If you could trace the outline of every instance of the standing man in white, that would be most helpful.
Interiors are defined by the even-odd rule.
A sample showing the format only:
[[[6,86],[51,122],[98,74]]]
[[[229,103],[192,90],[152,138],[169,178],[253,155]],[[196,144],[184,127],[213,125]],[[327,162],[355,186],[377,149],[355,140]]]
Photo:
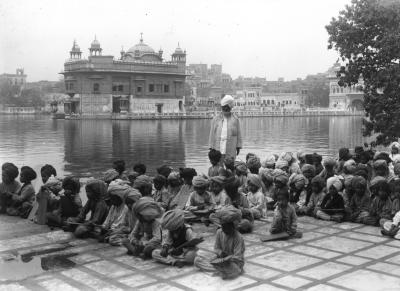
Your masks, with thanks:
[[[234,98],[229,95],[225,95],[221,101],[221,108],[222,112],[216,115],[212,121],[211,126],[209,140],[209,148],[212,149],[219,150],[223,156],[221,160],[223,161],[226,156],[230,156],[236,159],[236,157],[240,152],[241,147],[242,149],[242,138],[239,118],[231,112],[234,105]]]

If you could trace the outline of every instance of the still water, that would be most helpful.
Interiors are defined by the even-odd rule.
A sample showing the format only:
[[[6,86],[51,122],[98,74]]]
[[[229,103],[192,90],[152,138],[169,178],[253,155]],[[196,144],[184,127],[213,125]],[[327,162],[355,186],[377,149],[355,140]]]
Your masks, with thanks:
[[[113,160],[124,159],[130,167],[137,162],[142,162],[147,165],[149,174],[153,174],[159,165],[168,164],[174,167],[186,166],[195,168],[201,173],[206,173],[209,165],[207,154],[210,120],[166,120],[132,121],[92,120],[79,121],[67,120],[53,120],[48,117],[20,116],[0,116],[0,163],[13,162],[19,167],[27,164],[37,170],[46,163],[54,165],[60,176],[71,174],[83,177],[99,177],[103,172],[111,167]],[[242,118],[242,125],[244,147],[238,158],[244,160],[247,152],[254,152],[262,158],[268,154],[289,151],[319,152],[323,155],[336,155],[339,148],[344,146],[353,148],[363,142],[361,131],[362,122],[360,117],[268,117],[263,118]]]

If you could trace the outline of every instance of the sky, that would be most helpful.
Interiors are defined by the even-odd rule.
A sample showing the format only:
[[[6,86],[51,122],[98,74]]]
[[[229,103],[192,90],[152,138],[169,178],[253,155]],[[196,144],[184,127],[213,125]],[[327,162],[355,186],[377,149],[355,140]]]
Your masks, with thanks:
[[[162,48],[164,52],[164,58],[168,60],[178,44],[187,51],[187,63],[222,64],[224,72],[235,78],[240,75],[251,77],[265,77],[269,80],[275,80],[280,77],[290,80],[325,71],[338,59],[338,52],[327,49],[328,36],[325,27],[333,17],[337,17],[339,13],[351,0],[211,0],[153,0],[149,1],[125,0],[106,1],[102,0],[0,0],[0,73],[14,73],[16,68],[23,67],[28,77],[28,82],[43,80],[58,80],[65,61],[69,56],[74,38],[83,52],[83,58],[88,56],[90,44],[96,35],[103,49],[103,55],[113,55],[119,57],[122,46],[126,50],[138,43],[142,32],[144,42],[157,51]]]

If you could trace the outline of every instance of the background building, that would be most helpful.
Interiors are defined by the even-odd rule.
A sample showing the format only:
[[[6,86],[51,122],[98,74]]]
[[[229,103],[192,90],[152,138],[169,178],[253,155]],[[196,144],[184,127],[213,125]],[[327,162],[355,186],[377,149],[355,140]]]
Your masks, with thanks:
[[[15,74],[4,73],[0,75],[0,83],[8,83],[9,85],[13,85],[18,86],[22,89],[24,88],[26,84],[26,80],[27,76],[24,72],[24,69],[22,68],[17,68]]]
[[[65,114],[72,113],[87,115],[129,113],[176,113],[184,111],[183,103],[184,99],[186,70],[186,52],[179,47],[173,52],[171,60],[166,62],[163,58],[163,53],[161,49],[157,52],[143,42],[142,36],[140,42],[126,51],[121,51],[119,60],[110,55],[103,55],[103,51],[96,37],[89,49],[90,54],[87,59],[83,59],[81,50],[75,41],[70,52],[70,58],[65,62],[63,74],[65,82],[66,92],[71,98],[65,102]]]

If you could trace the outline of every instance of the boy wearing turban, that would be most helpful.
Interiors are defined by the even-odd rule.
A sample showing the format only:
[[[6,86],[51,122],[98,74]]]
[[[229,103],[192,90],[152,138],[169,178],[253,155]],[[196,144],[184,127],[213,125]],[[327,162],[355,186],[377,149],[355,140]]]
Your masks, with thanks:
[[[221,223],[221,228],[217,230],[214,248],[214,255],[209,257],[203,256],[196,256],[194,263],[200,270],[208,272],[216,272],[224,279],[233,279],[243,274],[245,245],[243,237],[237,229],[237,225],[241,219],[242,215],[240,210],[232,206],[227,206],[218,212],[218,217]]]
[[[377,185],[373,187],[377,194],[372,200],[370,206],[369,211],[369,215],[363,219],[363,223],[369,225],[377,226],[381,225],[381,226],[392,218],[392,203],[390,197],[389,197],[391,192],[390,185],[385,181],[381,181]]]
[[[185,209],[186,206],[188,201],[189,196],[194,190],[193,181],[193,177],[197,175],[197,172],[192,168],[180,168],[180,173],[178,174],[181,179],[183,179],[184,183],[177,194],[172,198],[169,209],[174,209],[176,208],[181,209]]]
[[[355,176],[351,182],[351,188],[354,193],[351,198],[349,207],[350,209],[350,221],[358,223],[363,223],[364,219],[369,216],[370,197],[367,192],[367,181],[363,177],[359,176]]]
[[[167,179],[162,175],[158,174],[153,178],[154,189],[152,193],[152,196],[155,201],[159,203],[161,207],[165,210],[167,210],[171,201],[173,197],[168,191],[166,187],[167,183]]]
[[[262,192],[262,184],[261,180],[259,176],[255,174],[250,174],[248,175],[247,184],[248,191],[247,196],[247,198],[249,202],[250,211],[252,212],[254,219],[259,219],[264,216],[264,210],[266,206],[264,194]]]
[[[296,235],[297,231],[297,217],[295,209],[289,204],[289,192],[285,189],[281,189],[277,195],[277,205],[274,211],[273,221],[271,225],[270,232],[272,234],[286,233],[290,236]]]
[[[189,211],[191,215],[188,215],[188,219],[190,217],[191,220],[198,220],[203,218],[207,219],[210,213],[214,210],[215,206],[215,202],[212,195],[207,191],[209,184],[208,179],[202,176],[197,176],[193,178],[193,187],[194,191],[190,194],[186,204],[185,210]]]
[[[184,211],[179,209],[174,209],[166,212],[161,219],[161,224],[164,234],[162,239],[161,248],[153,251],[152,258],[161,263],[174,266],[181,267],[185,265],[193,265],[194,260],[197,252],[197,247],[182,248],[178,248],[183,244],[195,239],[195,235],[191,227],[185,223]]]
[[[339,176],[335,176],[327,179],[327,193],[323,199],[321,205],[321,210],[318,210],[316,214],[317,218],[339,222],[343,221],[344,215],[344,201],[342,195],[339,194],[342,189],[342,183],[338,177]]]
[[[21,186],[19,182],[15,180],[19,174],[18,168],[14,164],[10,163],[4,163],[2,166],[2,183],[0,183],[0,213],[6,213],[7,206],[11,205],[12,199],[11,199],[12,195],[18,193]]]
[[[225,190],[224,189],[224,184],[226,180],[227,179],[223,176],[214,176],[210,178],[210,191],[213,199],[215,203],[215,210],[219,209],[226,205],[227,195]]]
[[[306,204],[306,193],[305,188],[307,180],[302,174],[292,174],[289,179],[288,184],[289,182],[289,202],[291,206],[295,209],[297,213],[303,212],[299,210],[302,209]]]
[[[128,238],[122,240],[122,244],[128,249],[128,254],[136,256],[142,255],[145,259],[152,257],[152,252],[161,245],[162,231],[159,219],[162,215],[163,211],[159,204],[149,197],[141,197],[134,205],[132,210],[135,217],[137,217],[137,221],[135,226]]]
[[[320,210],[323,199],[325,195],[324,189],[325,187],[325,181],[322,177],[318,176],[315,176],[311,181],[311,187],[312,193],[309,201],[308,204],[301,209],[301,212],[307,215],[313,216],[315,217],[318,210]]]
[[[20,181],[22,185],[18,192],[14,194],[12,194],[10,198],[11,200],[8,206],[6,211],[8,215],[15,216],[20,216],[23,218],[27,218],[32,208],[35,197],[35,191],[33,186],[31,183],[32,180],[36,179],[37,175],[35,171],[31,167],[23,166],[20,173]]]

